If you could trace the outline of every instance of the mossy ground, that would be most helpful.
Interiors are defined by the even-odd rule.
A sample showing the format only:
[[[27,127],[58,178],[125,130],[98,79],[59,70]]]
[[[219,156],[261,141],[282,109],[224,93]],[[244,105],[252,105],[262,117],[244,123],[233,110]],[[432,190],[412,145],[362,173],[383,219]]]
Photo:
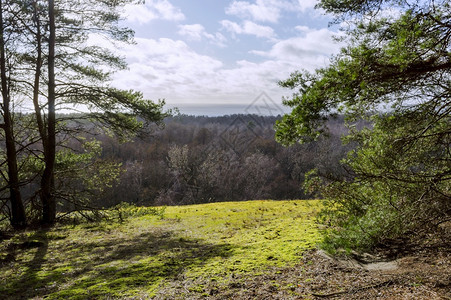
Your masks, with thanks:
[[[134,208],[133,216],[123,223],[103,223],[58,226],[50,230],[30,231],[20,233],[0,243],[0,294],[8,299],[39,298],[53,299],[62,298],[66,299],[149,298],[181,278],[193,283],[185,289],[190,293],[204,293],[204,282],[226,283],[230,277],[262,274],[269,268],[292,265],[298,262],[304,251],[313,247],[318,242],[320,237],[314,222],[315,216],[321,205],[320,201],[248,201],[174,207],[166,208],[163,218],[146,213],[146,208]]]

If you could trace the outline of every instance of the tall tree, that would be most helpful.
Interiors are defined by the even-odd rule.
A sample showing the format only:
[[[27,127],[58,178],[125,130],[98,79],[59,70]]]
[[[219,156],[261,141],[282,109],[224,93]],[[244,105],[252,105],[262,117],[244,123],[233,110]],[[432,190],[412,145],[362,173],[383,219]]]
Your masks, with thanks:
[[[48,83],[47,95],[46,136],[43,140],[45,168],[41,183],[41,199],[43,203],[43,223],[53,223],[55,216],[55,198],[52,188],[54,183],[57,127],[59,123],[55,116],[56,108],[73,109],[80,104],[90,111],[84,115],[100,125],[109,128],[123,138],[133,135],[143,128],[144,122],[137,119],[138,115],[146,122],[159,122],[167,115],[162,112],[163,102],[156,103],[143,99],[142,94],[137,92],[119,90],[108,85],[111,72],[127,67],[125,62],[110,50],[104,47],[90,45],[89,38],[95,38],[128,43],[132,42],[133,32],[129,29],[120,27],[119,22],[121,17],[119,10],[123,5],[139,1],[126,0],[110,2],[96,1],[71,1],[61,0],[56,2],[48,0],[48,48],[47,59],[48,71],[46,79]],[[59,131],[65,131],[66,125],[60,124]],[[68,132],[73,132],[75,128],[68,128]]]
[[[56,201],[54,193],[54,175],[56,152],[56,117],[55,104],[56,100],[55,81],[55,54],[56,36],[55,9],[54,0],[48,0],[48,23],[49,27],[48,48],[48,57],[47,61],[48,69],[48,79],[47,125],[46,140],[44,143],[44,159],[45,167],[41,182],[41,199],[43,207],[42,218],[42,222],[45,224],[50,224],[54,223],[56,216]]]
[[[140,92],[120,90],[110,86],[110,75],[115,71],[126,68],[126,62],[115,53],[114,45],[133,42],[133,33],[130,29],[121,27],[121,7],[127,4],[139,4],[144,2],[131,0],[108,1],[86,0],[11,0],[1,2],[15,8],[16,13],[12,15],[14,23],[11,29],[15,34],[14,49],[5,49],[14,53],[16,65],[14,69],[18,75],[10,80],[16,88],[17,97],[30,99],[34,109],[36,127],[27,129],[32,134],[21,150],[30,154],[33,167],[38,171],[41,177],[40,188],[35,195],[39,195],[42,209],[41,218],[43,223],[51,224],[55,221],[57,196],[62,194],[57,191],[55,186],[62,187],[59,183],[58,172],[65,172],[65,179],[68,172],[63,167],[73,166],[77,159],[65,152],[58,156],[61,150],[67,151],[67,141],[69,136],[82,141],[79,137],[89,132],[94,134],[100,130],[115,134],[122,139],[130,138],[146,127],[149,122],[160,122],[169,112],[163,112],[164,100],[156,103],[143,98]],[[80,115],[62,115],[58,118],[58,110],[66,113],[70,110],[84,113]],[[14,132],[8,129],[8,114],[4,114],[6,136],[11,136]],[[103,47],[97,45],[96,39],[111,45]],[[86,164],[86,158],[81,152],[80,163]],[[10,186],[16,187],[13,176],[8,176],[12,179]],[[4,103],[9,104],[10,97],[3,97]],[[72,163],[64,163],[63,159],[70,159]],[[87,120],[95,124],[86,126]],[[2,85],[8,83],[2,77]],[[8,159],[8,163],[12,163],[15,159]],[[8,90],[3,88],[5,95]],[[34,163],[37,158],[40,162]],[[10,145],[15,145],[13,140]]]
[[[25,211],[19,187],[19,177],[18,172],[16,148],[13,127],[13,122],[11,114],[11,96],[10,92],[11,88],[11,80],[8,78],[6,48],[6,25],[4,21],[4,12],[7,11],[4,5],[4,1],[0,1],[0,72],[2,103],[2,108],[3,124],[0,125],[4,131],[5,135],[6,154],[7,158],[8,176],[7,180],[10,192],[10,196],[11,212],[12,216],[11,221],[11,225],[16,228],[26,227],[26,218]]]
[[[358,150],[351,152],[346,162],[350,172],[350,177],[343,181],[333,180],[324,182],[323,193],[330,201],[330,208],[323,215],[329,227],[326,240],[347,247],[371,247],[387,239],[413,236],[408,234],[421,231],[436,233],[442,229],[441,224],[451,221],[451,97],[451,6],[449,0],[429,1],[322,0],[318,6],[335,15],[338,22],[349,25],[346,29],[348,46],[326,67],[311,73],[303,71],[295,73],[280,85],[296,90],[292,98],[285,102],[293,111],[277,124],[277,139],[283,143],[288,144],[298,141],[302,142],[314,139],[326,132],[325,120],[335,113],[344,112],[350,122],[366,117],[372,121],[374,127],[361,130],[352,127],[347,140],[359,144]]]

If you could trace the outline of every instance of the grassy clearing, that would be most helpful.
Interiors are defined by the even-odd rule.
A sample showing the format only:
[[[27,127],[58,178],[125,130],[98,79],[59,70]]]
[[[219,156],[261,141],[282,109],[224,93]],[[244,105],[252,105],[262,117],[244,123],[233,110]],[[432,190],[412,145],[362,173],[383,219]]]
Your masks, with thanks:
[[[303,251],[312,247],[318,242],[319,236],[313,219],[320,205],[320,201],[250,201],[248,202],[220,203],[167,208],[163,218],[145,214],[145,208],[137,208],[127,222],[121,224],[117,223],[84,224],[73,226],[59,226],[48,231],[24,232],[0,243],[0,295],[9,298],[43,298],[49,299],[66,298],[71,299],[153,297],[161,289],[180,280],[193,282],[186,290],[191,293],[203,294],[203,282],[226,283],[231,276],[260,274],[270,267],[290,265],[299,261]]]

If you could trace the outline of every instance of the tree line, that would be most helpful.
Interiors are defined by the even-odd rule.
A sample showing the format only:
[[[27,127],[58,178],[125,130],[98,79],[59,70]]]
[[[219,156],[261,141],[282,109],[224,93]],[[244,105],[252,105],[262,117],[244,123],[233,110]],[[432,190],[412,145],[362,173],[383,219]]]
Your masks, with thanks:
[[[325,176],[338,178],[346,175],[346,170],[340,165],[340,161],[352,147],[341,145],[341,136],[347,132],[343,118],[332,119],[327,124],[330,133],[329,137],[307,144],[284,147],[275,141],[274,123],[281,117],[267,117],[252,115],[233,115],[217,117],[179,115],[165,118],[163,126],[157,125],[146,126],[139,136],[121,141],[106,132],[97,130],[94,138],[92,128],[96,123],[83,121],[84,115],[57,115],[58,119],[70,120],[65,124],[72,128],[78,123],[77,135],[66,137],[63,144],[67,150],[58,147],[54,195],[58,202],[55,207],[57,215],[65,216],[73,212],[95,211],[113,207],[124,202],[144,206],[180,205],[226,201],[237,201],[261,199],[306,199],[318,196],[303,190],[304,177],[313,168]],[[41,159],[29,159],[19,170],[19,175],[22,180],[18,189],[27,209],[28,220],[39,220],[40,203],[36,201],[41,184],[39,175],[43,167]],[[2,189],[2,217],[12,219],[8,189]],[[17,119],[34,119],[34,115],[19,115]],[[2,185],[8,186],[5,180]]]
[[[252,115],[232,115],[219,117],[193,116],[182,115],[165,119],[165,129],[154,129],[146,137],[136,138],[132,142],[120,144],[107,136],[100,137],[103,149],[101,157],[105,160],[121,164],[122,171],[117,182],[96,200],[96,205],[108,207],[123,202],[127,202],[142,205],[178,205],[224,201],[237,201],[259,199],[304,199],[316,196],[303,191],[304,175],[314,168],[327,177],[342,177],[346,171],[339,163],[351,146],[342,146],[340,138],[347,131],[342,118],[329,121],[330,137],[305,145],[295,145],[291,147],[283,147],[274,140],[274,124],[279,117],[267,117]]]

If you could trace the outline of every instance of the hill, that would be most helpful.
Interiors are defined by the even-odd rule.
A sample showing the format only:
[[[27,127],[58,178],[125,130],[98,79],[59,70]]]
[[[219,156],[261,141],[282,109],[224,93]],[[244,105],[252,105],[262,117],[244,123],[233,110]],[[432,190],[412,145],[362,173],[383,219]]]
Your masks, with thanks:
[[[393,256],[390,265],[395,268],[382,268],[373,263],[367,263],[364,257],[342,260],[328,257],[314,247],[319,237],[314,218],[322,202],[313,200],[298,201],[249,201],[151,208],[122,205],[109,212],[114,222],[88,223],[60,225],[50,230],[28,231],[9,236],[0,236],[0,298],[9,299],[216,299],[445,299],[451,298],[451,256],[448,250],[431,245],[422,249],[414,249]]]
[[[319,237],[314,221],[314,216],[320,205],[320,201],[252,201],[169,207],[162,209],[128,206],[111,212],[112,216],[121,215],[121,219],[128,217],[126,222],[105,222],[92,224],[62,225],[49,230],[27,231],[2,241],[0,248],[0,295],[13,299],[44,298],[48,299],[125,298],[146,298],[157,295],[161,289],[166,289],[165,293],[179,296],[188,295],[199,296],[223,289],[237,276],[251,276],[265,273],[268,268],[289,266],[298,262],[303,252],[314,247]]]

